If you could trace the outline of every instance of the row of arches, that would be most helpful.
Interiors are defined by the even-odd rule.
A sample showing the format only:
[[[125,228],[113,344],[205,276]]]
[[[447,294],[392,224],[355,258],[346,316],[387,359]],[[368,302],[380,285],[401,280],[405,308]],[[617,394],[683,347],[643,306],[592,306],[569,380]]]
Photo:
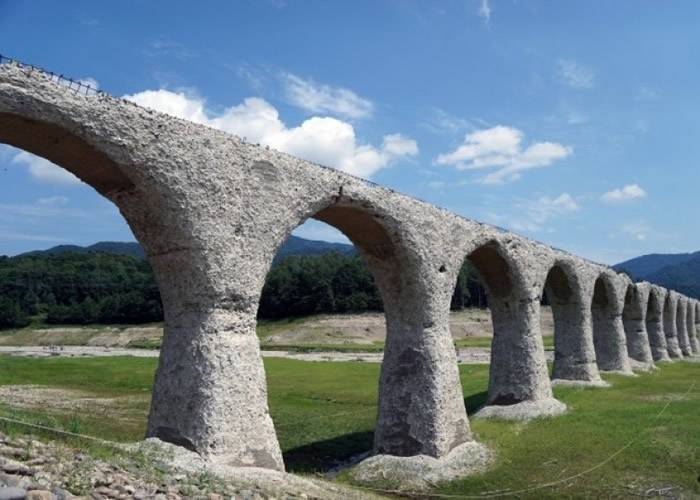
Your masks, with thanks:
[[[487,291],[494,329],[487,402],[480,415],[518,418],[561,413],[566,408],[553,397],[540,327],[540,302],[545,292],[552,306],[555,328],[554,380],[559,382],[601,385],[600,370],[625,373],[667,359],[679,359],[697,352],[698,302],[647,284],[636,284],[608,268],[451,213],[365,181],[252,144],[225,133],[139,107],[104,94],[93,96],[77,95],[36,70],[0,64],[0,141],[43,157],[67,169],[116,204],[144,248],[160,288],[165,314],[165,334],[154,384],[147,434],[192,449],[210,460],[233,465],[285,469],[268,406],[265,374],[255,327],[260,294],[275,253],[295,227],[312,217],[340,229],[355,245],[373,274],[383,299],[387,330],[384,357],[381,369],[374,452],[402,456],[427,455],[439,458],[472,441],[448,319],[450,301],[461,265],[466,258],[478,272]]]

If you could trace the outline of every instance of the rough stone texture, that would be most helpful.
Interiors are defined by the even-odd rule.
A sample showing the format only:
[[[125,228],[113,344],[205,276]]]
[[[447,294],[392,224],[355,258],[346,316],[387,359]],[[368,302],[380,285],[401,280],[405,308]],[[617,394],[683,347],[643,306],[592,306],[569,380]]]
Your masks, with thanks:
[[[682,358],[682,353],[679,346],[677,331],[676,315],[677,313],[677,302],[680,294],[670,291],[666,295],[663,312],[664,328],[664,333],[666,337],[667,348],[670,358],[675,359]]]
[[[553,365],[553,382],[566,381],[577,382],[577,385],[605,386],[600,376],[596,360],[593,338],[591,304],[592,290],[586,285],[595,281],[589,270],[579,262],[570,259],[557,262],[550,270],[546,277],[545,288],[553,312],[554,326],[555,357]]]
[[[700,321],[700,303],[693,299],[689,308],[689,318],[688,323],[690,326],[689,338],[692,351],[695,355],[700,354],[700,341],[698,338],[698,329]]]
[[[547,281],[557,309],[557,377],[599,383],[595,360],[602,369],[631,372],[621,315],[628,279],[602,266],[487,225],[480,224],[352,176],[249,143],[227,133],[155,112],[106,95],[80,96],[40,72],[12,64],[0,66],[0,141],[43,157],[67,169],[117,205],[146,252],[161,291],[165,314],[164,338],[154,387],[147,434],[187,448],[220,466],[253,466],[282,470],[284,465],[268,409],[265,377],[255,330],[257,306],[264,280],[276,251],[295,227],[311,217],[326,222],[344,232],[355,245],[375,277],[385,305],[387,338],[379,385],[379,410],[374,451],[389,455],[442,457],[472,440],[447,319],[450,301],[462,261],[468,257],[481,274],[490,296],[494,328],[488,400],[490,407],[529,408],[532,417],[564,408],[553,398],[539,328],[539,301]]]
[[[692,352],[690,347],[689,334],[687,326],[688,299],[683,296],[679,296],[677,307],[676,321],[679,347],[684,357],[688,357],[692,355]]]
[[[630,359],[637,362],[636,367],[643,370],[652,368],[654,364],[649,338],[646,327],[646,316],[651,284],[647,283],[630,283],[627,287],[623,311],[623,324],[626,338],[628,353]]]
[[[663,288],[656,285],[651,285],[650,288],[646,316],[646,327],[653,359],[657,362],[662,361],[669,361],[670,358],[664,331],[664,307],[667,291]]]
[[[622,318],[624,302],[629,281],[611,271],[606,270],[602,272],[595,282],[594,286],[592,302],[593,334],[596,356],[599,368],[604,371],[614,372],[624,374],[632,374],[632,371],[627,351],[626,338]]]
[[[361,462],[352,469],[350,474],[353,480],[366,484],[375,484],[383,489],[411,492],[416,492],[433,489],[437,483],[452,480],[472,474],[483,472],[493,460],[493,455],[486,446],[476,442],[469,442],[459,446],[443,457],[437,458],[425,455],[419,455],[411,457],[398,457],[390,455],[375,455]]]

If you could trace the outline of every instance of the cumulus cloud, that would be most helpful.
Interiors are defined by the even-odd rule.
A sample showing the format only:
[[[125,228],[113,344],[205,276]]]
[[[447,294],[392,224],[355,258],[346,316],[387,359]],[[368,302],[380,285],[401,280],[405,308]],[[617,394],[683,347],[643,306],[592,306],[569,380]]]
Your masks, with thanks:
[[[572,154],[572,148],[554,142],[541,142],[533,144],[522,150],[523,132],[514,128],[500,125],[492,128],[479,130],[466,134],[463,144],[452,152],[439,155],[434,162],[439,165],[450,165],[455,167],[459,170],[471,170],[494,169],[496,170],[481,178],[481,182],[488,184],[496,184],[518,179],[524,171],[549,165]]]
[[[544,196],[534,199],[518,200],[512,207],[512,215],[488,213],[487,217],[492,223],[505,225],[516,231],[531,232],[540,232],[544,230],[547,223],[556,218],[578,211],[580,207],[571,195],[565,192],[555,197]]]
[[[574,60],[570,59],[560,59],[557,63],[557,78],[563,83],[573,88],[580,89],[590,88],[594,86],[595,76],[594,71],[590,68],[581,64]]]
[[[484,21],[487,25],[489,23],[491,15],[491,9],[490,0],[481,0],[478,12],[477,13]]]
[[[351,124],[332,117],[311,117],[295,127],[288,127],[280,118],[276,108],[262,98],[247,98],[241,104],[227,108],[222,113],[215,115],[207,111],[205,100],[195,95],[165,90],[150,90],[125,97],[135,103],[179,117],[217,128],[244,138],[252,142],[257,142],[313,162],[334,167],[345,172],[363,177],[369,177],[398,159],[418,154],[418,146],[414,140],[398,134],[385,135],[381,147],[359,143]]]
[[[370,117],[374,110],[374,104],[369,100],[361,97],[349,89],[332,87],[324,84],[319,84],[310,79],[307,80],[289,73],[283,73],[282,78],[287,97],[292,104],[312,113],[330,114],[352,119],[358,119]]]
[[[601,197],[602,201],[608,204],[616,204],[646,197],[647,195],[646,191],[637,184],[631,184],[620,188],[614,189],[605,193]]]
[[[80,184],[80,180],[71,173],[52,163],[45,159],[24,151],[22,151],[12,156],[11,163],[27,167],[31,176],[38,181],[51,184],[68,185]]]

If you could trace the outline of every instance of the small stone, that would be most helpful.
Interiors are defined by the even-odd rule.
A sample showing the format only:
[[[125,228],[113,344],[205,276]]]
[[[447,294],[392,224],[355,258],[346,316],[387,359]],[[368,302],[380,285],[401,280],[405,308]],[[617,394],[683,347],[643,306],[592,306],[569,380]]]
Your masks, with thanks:
[[[133,498],[136,500],[143,500],[149,496],[148,492],[147,491],[142,489],[137,489],[133,494]]]
[[[10,474],[31,475],[31,471],[28,467],[21,463],[13,460],[6,460],[2,467],[3,471]]]
[[[49,491],[43,490],[32,490],[27,493],[26,500],[55,500],[55,495]]]
[[[24,500],[27,496],[27,492],[24,488],[10,487],[2,487],[0,490],[0,500]]]

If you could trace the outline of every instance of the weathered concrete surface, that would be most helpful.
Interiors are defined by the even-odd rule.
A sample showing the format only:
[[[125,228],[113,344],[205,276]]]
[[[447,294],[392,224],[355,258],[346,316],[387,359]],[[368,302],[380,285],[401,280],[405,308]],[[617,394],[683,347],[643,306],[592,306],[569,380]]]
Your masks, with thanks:
[[[676,316],[677,314],[677,304],[679,296],[676,292],[669,291],[666,296],[663,312],[664,328],[664,332],[666,339],[668,353],[671,359],[675,359],[682,358],[682,354],[678,340]]]
[[[601,370],[623,374],[633,374],[627,351],[626,338],[622,318],[622,314],[628,281],[611,271],[602,272],[595,282],[592,301],[593,332],[594,344],[598,365]]]
[[[629,358],[636,362],[638,369],[644,370],[653,369],[654,363],[648,333],[646,327],[646,318],[647,308],[651,286],[649,283],[630,283],[627,287],[623,309],[623,325],[625,333]]]
[[[646,327],[653,359],[657,362],[662,361],[669,361],[670,358],[664,331],[664,316],[663,318],[664,307],[667,291],[661,287],[652,284],[650,287],[646,316]]]
[[[692,351],[696,355],[700,354],[700,339],[698,335],[700,331],[700,302],[692,299],[692,306],[689,308],[690,312],[690,318],[691,332],[690,339]]]
[[[455,448],[446,455],[440,458],[436,458],[426,455],[420,455],[409,457],[400,457],[389,455],[376,455],[361,462],[351,470],[350,475],[356,481],[370,485],[375,485],[384,490],[388,490],[411,492],[418,492],[433,489],[436,484],[460,478],[468,475],[484,472],[493,460],[493,453],[485,446],[476,442],[467,442]]]
[[[600,378],[594,346],[591,305],[593,276],[589,269],[572,259],[557,261],[546,276],[544,287],[553,312],[555,327],[554,337],[555,353],[552,378],[554,383],[574,382],[578,385],[603,386],[608,385]]]
[[[692,355],[692,352],[690,347],[689,334],[687,326],[688,300],[685,296],[679,296],[677,308],[676,321],[679,347],[684,357],[688,357]]]
[[[80,96],[36,70],[6,64],[0,65],[0,141],[34,153],[66,168],[118,206],[146,253],[160,287],[165,313],[165,331],[148,423],[148,435],[189,448],[210,462],[228,466],[284,467],[268,408],[265,376],[254,326],[261,289],[275,253],[296,226],[313,217],[339,228],[354,243],[375,277],[384,302],[387,325],[386,347],[379,385],[379,408],[374,451],[389,455],[446,457],[454,450],[475,442],[470,432],[447,319],[450,300],[462,260],[468,257],[481,274],[489,292],[495,331],[487,408],[518,415],[526,407],[529,417],[563,411],[563,405],[553,398],[539,330],[539,302],[548,275],[558,265],[567,282],[549,283],[558,309],[558,375],[571,380],[598,382],[588,323],[592,319],[595,356],[601,369],[631,372],[621,314],[628,280],[608,268],[487,225],[480,224],[349,175],[246,142],[237,137],[104,95]],[[675,304],[671,325],[666,339],[675,338]]]

